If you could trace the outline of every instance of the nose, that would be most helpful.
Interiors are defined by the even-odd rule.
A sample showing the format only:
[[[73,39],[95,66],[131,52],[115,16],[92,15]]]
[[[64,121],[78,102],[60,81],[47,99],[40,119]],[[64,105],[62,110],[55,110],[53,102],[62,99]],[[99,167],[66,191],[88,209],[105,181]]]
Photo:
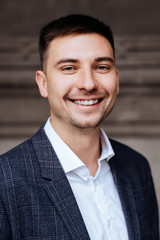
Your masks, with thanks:
[[[97,89],[97,82],[93,73],[92,69],[86,68],[82,70],[81,70],[77,84],[77,86],[80,90],[84,89],[83,90],[89,91],[87,92]]]

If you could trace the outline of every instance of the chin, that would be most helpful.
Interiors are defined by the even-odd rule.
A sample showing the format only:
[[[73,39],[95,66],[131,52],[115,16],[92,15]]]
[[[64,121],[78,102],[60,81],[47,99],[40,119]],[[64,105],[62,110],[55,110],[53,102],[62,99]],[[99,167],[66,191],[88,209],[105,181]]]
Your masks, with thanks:
[[[99,119],[101,120],[94,122],[96,121],[92,122],[91,121],[89,122],[83,122],[85,123],[79,122],[72,122],[72,125],[76,128],[78,128],[82,130],[84,129],[85,130],[89,129],[87,130],[91,129],[89,130],[94,129],[95,129],[100,126],[103,120],[104,119]]]
[[[79,119],[72,115],[71,117],[70,115],[70,119],[69,121],[71,125],[75,128],[83,130],[88,129],[92,130],[90,129],[95,129],[101,126],[102,123],[108,115],[109,115],[110,111],[105,111],[107,112],[104,112],[100,114],[98,115],[100,116],[93,116],[85,120],[84,119],[81,115],[81,117],[79,117]]]

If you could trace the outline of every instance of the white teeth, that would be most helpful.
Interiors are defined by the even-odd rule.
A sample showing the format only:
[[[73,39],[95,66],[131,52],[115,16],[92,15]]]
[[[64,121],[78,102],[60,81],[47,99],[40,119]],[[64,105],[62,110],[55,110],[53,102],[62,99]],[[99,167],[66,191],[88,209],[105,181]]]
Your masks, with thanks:
[[[94,105],[98,103],[98,100],[88,100],[90,101],[86,100],[76,100],[78,101],[74,101],[74,103],[81,105],[89,106]]]

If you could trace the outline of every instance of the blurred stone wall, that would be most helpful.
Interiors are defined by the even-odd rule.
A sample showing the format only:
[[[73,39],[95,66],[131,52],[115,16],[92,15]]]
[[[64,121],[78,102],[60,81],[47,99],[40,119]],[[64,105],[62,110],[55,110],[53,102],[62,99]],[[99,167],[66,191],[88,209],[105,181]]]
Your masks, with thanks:
[[[140,1],[118,0],[41,0],[38,1],[34,0],[16,0],[12,1],[8,0],[0,0],[0,32],[1,36],[0,41],[0,153],[4,152],[31,136],[45,122],[49,115],[49,109],[46,101],[40,97],[34,78],[35,72],[39,67],[38,42],[38,35],[41,27],[49,21],[68,14],[77,13],[88,14],[98,18],[111,26],[115,37],[116,49],[117,52],[116,57],[120,75],[120,91],[115,108],[104,124],[104,128],[108,135],[129,145],[139,151],[148,158],[150,163],[156,188],[158,200],[160,205],[160,130],[160,13],[160,2],[145,0]]]

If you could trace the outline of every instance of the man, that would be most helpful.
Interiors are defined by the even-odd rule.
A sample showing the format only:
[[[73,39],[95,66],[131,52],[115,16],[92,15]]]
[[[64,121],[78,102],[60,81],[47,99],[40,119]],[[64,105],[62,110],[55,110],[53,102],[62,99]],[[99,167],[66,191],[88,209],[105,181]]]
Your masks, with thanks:
[[[36,239],[43,240],[60,239],[125,240],[158,240],[158,214],[156,198],[149,166],[145,158],[128,147],[109,139],[101,128],[101,124],[113,108],[119,89],[118,71],[115,62],[114,42],[110,28],[97,20],[88,16],[78,15],[71,15],[52,22],[42,29],[40,37],[40,53],[42,70],[36,72],[36,79],[41,95],[48,99],[50,108],[50,117],[44,127],[40,129],[36,135],[16,148],[1,156],[0,163],[0,240],[15,239]]]

